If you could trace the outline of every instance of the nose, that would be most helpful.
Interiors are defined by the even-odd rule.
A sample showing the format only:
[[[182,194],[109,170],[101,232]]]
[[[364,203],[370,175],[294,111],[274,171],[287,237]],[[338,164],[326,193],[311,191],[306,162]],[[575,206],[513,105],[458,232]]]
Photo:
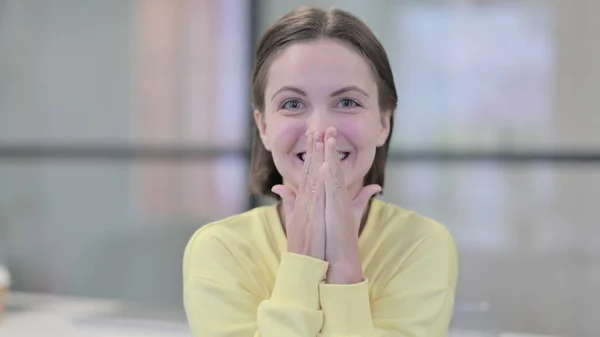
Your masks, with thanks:
[[[306,120],[308,130],[313,132],[317,132],[323,136],[325,132],[329,127],[336,127],[335,123],[335,119],[333,117],[332,112],[326,109],[315,109]]]

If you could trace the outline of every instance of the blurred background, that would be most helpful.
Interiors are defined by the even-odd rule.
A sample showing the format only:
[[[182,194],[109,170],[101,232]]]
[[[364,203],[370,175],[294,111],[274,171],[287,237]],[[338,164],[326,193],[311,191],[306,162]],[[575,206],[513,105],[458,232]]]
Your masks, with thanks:
[[[192,232],[204,224],[271,201],[250,197],[248,185],[249,150],[251,123],[249,75],[256,39],[275,19],[306,1],[281,0],[0,0],[0,262],[11,270],[14,291],[74,297],[117,299],[181,314],[181,261],[183,249]],[[575,336],[600,336],[600,217],[600,121],[599,104],[600,2],[592,0],[378,0],[312,1],[326,8],[333,6],[354,12],[371,27],[387,49],[400,95],[383,199],[444,222],[454,236],[460,252],[460,275],[454,328]]]

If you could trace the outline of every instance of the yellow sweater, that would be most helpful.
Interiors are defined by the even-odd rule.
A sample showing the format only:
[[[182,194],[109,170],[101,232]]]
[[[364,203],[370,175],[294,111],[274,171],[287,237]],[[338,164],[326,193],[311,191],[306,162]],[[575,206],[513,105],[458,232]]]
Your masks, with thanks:
[[[452,314],[457,274],[457,253],[451,236],[443,226],[414,212],[374,199],[359,242],[365,282],[349,285],[330,285],[323,282],[328,266],[326,261],[286,252],[286,238],[275,206],[265,206],[203,226],[192,237],[185,250],[183,266],[184,288],[184,303],[189,323],[195,337],[314,337],[318,336],[355,337],[397,336],[410,337],[433,337],[446,336]]]

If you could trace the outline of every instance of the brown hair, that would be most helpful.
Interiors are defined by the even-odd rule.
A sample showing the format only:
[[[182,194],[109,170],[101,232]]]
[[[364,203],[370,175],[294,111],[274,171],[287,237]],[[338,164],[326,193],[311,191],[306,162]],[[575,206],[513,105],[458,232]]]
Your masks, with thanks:
[[[397,104],[397,95],[392,72],[386,52],[381,44],[367,25],[355,16],[343,10],[333,9],[327,11],[311,6],[303,6],[283,16],[266,31],[261,38],[258,45],[252,77],[253,108],[263,114],[265,107],[265,90],[269,66],[273,58],[282,50],[293,43],[313,41],[323,38],[328,38],[340,40],[350,45],[363,56],[371,65],[378,84],[379,98],[379,107],[382,112],[390,112],[390,133],[384,145],[377,148],[373,164],[364,178],[364,184],[378,184],[383,188],[384,182],[385,168],[393,126],[393,113]],[[270,191],[274,185],[282,183],[282,177],[276,169],[271,153],[267,151],[261,141],[258,127],[254,126],[250,174],[250,183],[251,191],[257,195],[270,196],[280,198]]]

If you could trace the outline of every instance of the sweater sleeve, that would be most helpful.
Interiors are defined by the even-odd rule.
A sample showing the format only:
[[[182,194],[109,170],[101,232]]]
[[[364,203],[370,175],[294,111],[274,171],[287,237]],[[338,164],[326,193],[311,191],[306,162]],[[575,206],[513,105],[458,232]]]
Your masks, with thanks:
[[[457,255],[453,240],[444,228],[439,230],[424,238],[405,256],[396,257],[404,260],[397,269],[392,271],[390,280],[375,293],[369,294],[368,280],[353,285],[338,285],[320,284],[320,300],[324,316],[324,324],[321,332],[323,336],[350,337],[438,337],[447,336],[453,309],[457,272]]]
[[[319,285],[325,277],[328,266],[326,262],[306,256],[289,253],[284,253],[271,298],[261,303],[258,309],[258,318],[259,328],[262,337],[279,336],[317,336],[322,327],[323,321],[323,314],[320,307],[318,291]]]
[[[231,248],[230,241],[219,236],[201,229],[192,238],[188,244],[184,254],[183,269],[184,307],[193,336],[230,337],[316,337],[321,329],[323,322],[323,315],[320,309],[318,292],[319,284],[326,274],[328,264],[323,261],[304,256],[287,253],[283,254],[272,294],[260,293],[260,284],[262,280],[259,273],[249,267],[252,259],[245,254],[247,260],[235,253],[235,244]]]

